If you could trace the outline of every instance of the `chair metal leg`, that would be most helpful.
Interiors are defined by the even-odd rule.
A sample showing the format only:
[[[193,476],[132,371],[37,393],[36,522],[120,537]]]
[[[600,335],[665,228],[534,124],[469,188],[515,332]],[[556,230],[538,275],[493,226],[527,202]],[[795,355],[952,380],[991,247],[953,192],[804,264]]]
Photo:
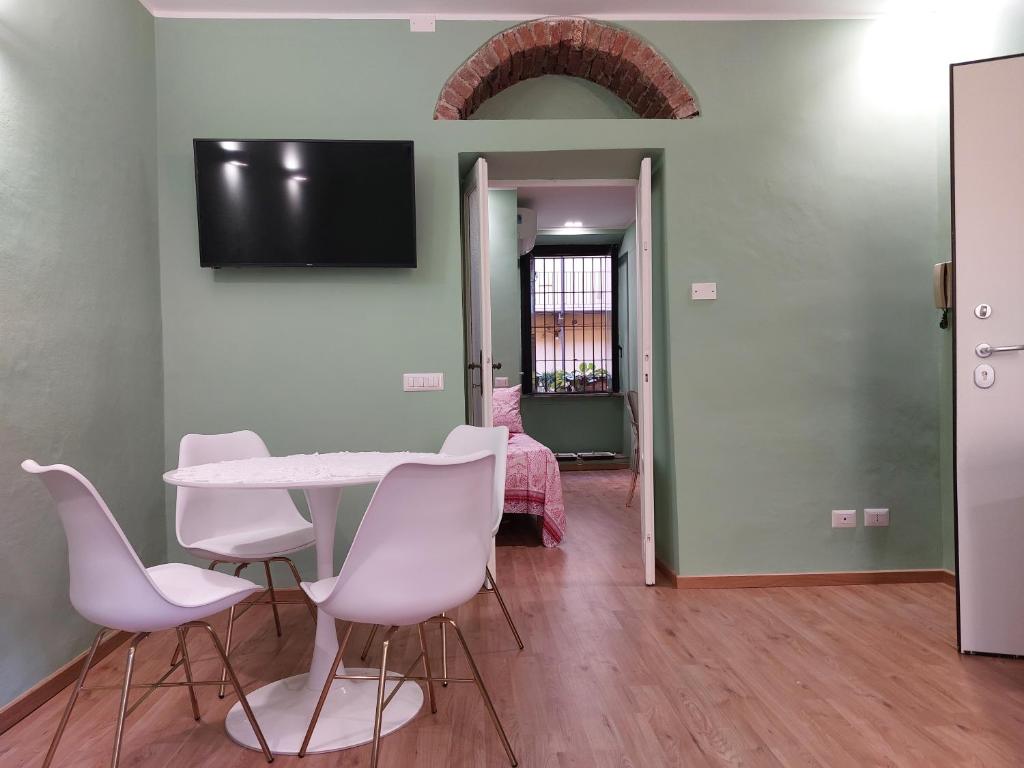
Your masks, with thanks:
[[[136,635],[132,640],[128,651],[121,696],[111,763],[111,768],[118,768],[123,740],[125,722],[131,684],[134,668],[134,663],[137,646],[146,635]]]
[[[631,484],[626,504],[626,508],[630,506],[634,495],[640,470],[639,460],[639,451],[635,448],[633,458],[633,471]]]
[[[525,646],[518,632],[511,615],[505,603],[495,580],[489,568],[486,568],[486,578],[490,586],[490,590],[497,599],[507,623],[513,634],[519,649],[523,650]]]
[[[298,587],[312,618],[316,621],[316,607],[309,597],[301,587],[302,580],[295,564],[290,558],[282,557],[277,557],[270,560],[286,563],[290,570],[297,586]]]
[[[360,660],[365,662],[374,639],[380,625],[373,625],[365,643],[360,656]]]
[[[225,640],[225,647],[226,655],[230,654],[232,646],[233,629],[236,613],[236,606],[232,606],[229,610],[229,614]],[[221,699],[225,698],[227,682],[227,669],[225,665],[221,671],[221,684],[217,696]],[[236,566],[234,573],[236,577],[249,566],[249,562],[243,562]]]
[[[96,635],[84,660],[83,665],[52,740],[43,764],[43,768],[49,768],[65,729],[83,686],[87,675],[102,639],[108,630],[102,627]]]
[[[170,666],[175,667],[180,659],[181,646],[176,646],[172,655]],[[212,560],[208,566],[208,570],[213,570],[224,561],[216,560]]]
[[[229,661],[225,650],[212,626],[205,622],[198,621],[188,623],[182,627],[194,627],[206,630],[218,654],[221,658],[229,679],[235,691],[241,706],[255,734],[268,763],[273,762],[273,758],[263,734],[247,700],[243,689]]]
[[[468,662],[474,680],[479,690],[492,721],[500,737],[511,765],[515,768],[518,764],[507,737],[471,653],[459,627],[453,619],[442,616],[442,622],[452,626]]]
[[[270,561],[264,561],[264,567],[270,599],[272,609],[276,628],[277,637],[282,637],[282,631],[273,583],[270,565]]]
[[[188,684],[188,690],[194,718],[197,722],[201,718],[192,675],[191,664],[187,646],[187,640],[186,636],[187,630],[179,627],[176,631],[181,652],[186,680]]]
[[[340,644],[339,648],[313,713],[302,744],[297,757],[304,758],[322,710],[336,677],[338,669],[341,663],[343,654],[353,627],[351,623],[347,627],[344,638]]]
[[[381,733],[387,673],[387,664],[390,641],[397,627],[392,627],[385,635],[382,645],[382,653],[380,670],[378,682],[377,702],[375,715],[371,761],[371,768],[377,768],[379,759],[380,747],[380,737]]]
[[[426,678],[428,699],[432,715],[437,714],[437,709],[433,679],[430,668],[424,624],[420,623],[417,627],[422,656],[424,674]]]
[[[448,665],[447,636],[446,631],[447,623],[443,620],[440,625],[441,631],[442,672],[442,687],[448,687]],[[445,612],[440,615],[443,619],[447,618]]]

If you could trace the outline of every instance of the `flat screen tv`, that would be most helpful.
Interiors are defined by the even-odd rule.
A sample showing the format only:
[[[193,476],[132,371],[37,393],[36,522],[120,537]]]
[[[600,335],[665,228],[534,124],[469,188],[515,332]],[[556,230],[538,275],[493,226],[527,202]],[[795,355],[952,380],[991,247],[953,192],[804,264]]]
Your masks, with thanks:
[[[194,139],[194,151],[201,267],[331,266],[336,267],[416,267],[416,245],[413,141],[256,140]]]

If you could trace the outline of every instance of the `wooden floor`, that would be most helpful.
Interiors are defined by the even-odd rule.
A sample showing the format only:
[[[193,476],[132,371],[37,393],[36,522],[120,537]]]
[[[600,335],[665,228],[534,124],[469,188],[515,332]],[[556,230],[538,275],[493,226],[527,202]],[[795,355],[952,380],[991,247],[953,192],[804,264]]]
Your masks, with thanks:
[[[499,577],[528,647],[518,653],[493,599],[479,598],[459,614],[523,767],[663,766],[1024,766],[1024,662],[959,656],[955,649],[953,589],[941,584],[697,591],[642,587],[637,510],[623,510],[629,472],[582,472],[563,475],[569,525],[566,543],[559,549],[517,545],[499,548]],[[262,757],[234,746],[224,734],[222,719],[232,700],[219,701],[210,688],[201,692],[202,723],[193,722],[184,688],[155,693],[128,723],[123,766],[260,766]],[[415,722],[383,740],[382,766],[484,767],[508,765],[473,686],[453,685],[439,692],[439,714],[422,713]],[[278,640],[266,609],[251,610],[238,624],[243,641],[234,657],[241,677],[251,686],[305,670],[310,653],[311,621],[303,606],[284,607],[285,635]],[[84,693],[55,764],[65,766],[101,766],[108,760],[117,700],[112,692]],[[0,766],[39,765],[66,697],[65,692],[0,738]],[[277,758],[278,766],[366,766],[370,751],[365,747],[324,756]],[[165,668],[173,642],[165,634],[142,643],[138,679],[152,678]],[[95,670],[94,683],[117,684],[124,655],[119,650]],[[400,653],[411,660],[416,634],[404,635]],[[209,674],[216,668],[196,640],[196,654]],[[357,656],[366,629],[357,628],[350,655]]]

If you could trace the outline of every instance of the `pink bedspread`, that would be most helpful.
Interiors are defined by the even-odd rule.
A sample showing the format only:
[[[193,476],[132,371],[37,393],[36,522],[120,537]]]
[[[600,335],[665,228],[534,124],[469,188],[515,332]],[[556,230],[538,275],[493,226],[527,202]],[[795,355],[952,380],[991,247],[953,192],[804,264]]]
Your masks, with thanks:
[[[558,463],[552,451],[542,444],[523,433],[510,434],[508,450],[504,514],[528,514],[543,517],[543,545],[549,547],[555,547],[562,541],[566,528],[566,521]]]

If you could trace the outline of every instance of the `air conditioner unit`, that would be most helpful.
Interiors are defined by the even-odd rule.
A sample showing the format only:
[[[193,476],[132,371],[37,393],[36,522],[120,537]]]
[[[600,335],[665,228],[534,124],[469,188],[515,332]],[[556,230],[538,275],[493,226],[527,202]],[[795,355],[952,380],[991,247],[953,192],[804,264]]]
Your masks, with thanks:
[[[518,236],[518,249],[519,255],[525,255],[531,252],[535,246],[537,235],[537,216],[535,210],[526,208],[517,208]]]

